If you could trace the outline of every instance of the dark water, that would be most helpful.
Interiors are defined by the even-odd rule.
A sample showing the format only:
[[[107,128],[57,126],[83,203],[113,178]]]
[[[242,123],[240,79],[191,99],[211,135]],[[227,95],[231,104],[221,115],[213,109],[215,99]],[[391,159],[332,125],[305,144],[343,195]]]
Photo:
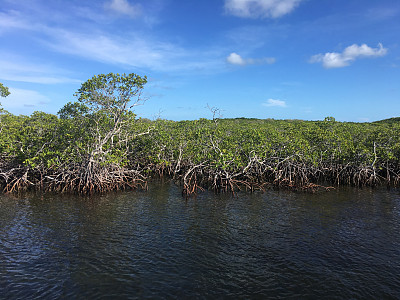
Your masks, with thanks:
[[[181,198],[180,189],[173,185],[151,185],[149,192],[130,192],[107,195],[92,199],[62,196],[32,196],[20,199],[0,195],[0,299],[92,299],[145,298],[202,299],[279,298],[384,299],[400,299],[400,195],[399,191],[346,189],[314,195],[272,191],[262,194],[242,194],[236,198],[206,192],[188,201]]]

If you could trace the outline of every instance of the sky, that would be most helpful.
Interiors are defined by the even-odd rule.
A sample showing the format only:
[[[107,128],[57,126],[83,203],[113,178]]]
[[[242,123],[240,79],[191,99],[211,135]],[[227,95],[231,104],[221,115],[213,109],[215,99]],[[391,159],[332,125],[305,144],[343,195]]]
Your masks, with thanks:
[[[222,118],[259,118],[319,120],[331,115],[338,121],[365,122],[400,116],[400,0],[142,0],[0,0],[0,82],[9,88],[11,95],[0,99],[3,108],[14,114],[30,115],[34,110],[55,114],[68,102],[77,101],[74,94],[86,80],[97,74],[118,73],[134,73],[149,78],[144,90],[145,103],[134,108],[139,117],[152,119],[187,120],[213,117],[210,108],[217,108]]]

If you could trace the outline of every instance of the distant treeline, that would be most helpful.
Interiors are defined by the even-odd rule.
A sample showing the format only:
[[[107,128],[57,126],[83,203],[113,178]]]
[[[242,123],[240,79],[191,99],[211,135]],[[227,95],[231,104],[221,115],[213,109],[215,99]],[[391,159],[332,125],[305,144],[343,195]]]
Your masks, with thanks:
[[[36,112],[29,116],[18,116],[2,111],[0,115],[0,187],[5,192],[16,192],[26,190],[37,190],[61,192],[91,193],[139,187],[145,188],[148,180],[153,177],[166,176],[182,186],[183,194],[189,196],[203,189],[212,189],[218,192],[236,192],[240,190],[263,190],[269,188],[280,188],[313,191],[338,185],[371,186],[386,184],[390,186],[400,186],[400,122],[398,118],[372,123],[359,123],[337,122],[331,116],[322,121],[240,119],[217,119],[215,112],[213,118],[178,122],[159,119],[154,121],[137,118],[130,110],[131,106],[140,103],[141,90],[147,79],[133,74],[128,75],[111,74],[92,77],[77,93],[78,102],[69,103],[56,115]]]
[[[263,189],[271,187],[313,191],[324,187],[337,185],[372,186],[383,184],[398,186],[400,182],[400,122],[360,123],[347,123],[337,122],[330,117],[322,121],[278,120],[233,119],[185,121],[177,122],[159,120],[152,123],[154,127],[150,134],[137,140],[134,147],[136,153],[142,153],[140,166],[172,177],[182,184],[186,194],[194,193],[197,188],[211,188],[217,191],[235,191],[239,189]]]

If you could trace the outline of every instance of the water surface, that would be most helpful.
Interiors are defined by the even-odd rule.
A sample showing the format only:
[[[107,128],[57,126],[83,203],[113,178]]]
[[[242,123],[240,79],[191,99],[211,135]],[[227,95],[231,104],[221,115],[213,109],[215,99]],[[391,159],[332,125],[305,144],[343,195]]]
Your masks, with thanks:
[[[83,298],[88,299],[143,298],[194,298],[207,299],[270,298],[279,299],[318,298],[325,297],[334,299],[365,298],[400,298],[400,193],[396,191],[344,188],[326,193],[310,194],[270,191],[265,193],[241,194],[237,197],[204,192],[195,199],[186,200],[181,197],[180,188],[169,184],[155,184],[146,192],[132,192],[114,193],[92,198],[84,198],[72,196],[40,195],[18,198],[0,195],[0,299],[30,299]]]

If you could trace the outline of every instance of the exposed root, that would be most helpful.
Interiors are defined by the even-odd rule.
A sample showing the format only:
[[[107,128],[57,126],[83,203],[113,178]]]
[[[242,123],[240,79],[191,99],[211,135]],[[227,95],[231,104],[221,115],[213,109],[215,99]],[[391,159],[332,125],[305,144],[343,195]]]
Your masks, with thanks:
[[[58,170],[54,171],[40,172],[24,168],[15,168],[8,171],[1,171],[0,175],[2,179],[3,192],[10,193],[31,190],[40,190],[46,192],[73,193],[85,194],[102,193],[115,190],[132,189],[147,189],[147,181],[145,176],[139,170],[129,170],[114,166],[108,168],[96,166],[93,166],[84,168],[78,167],[65,170]]]

